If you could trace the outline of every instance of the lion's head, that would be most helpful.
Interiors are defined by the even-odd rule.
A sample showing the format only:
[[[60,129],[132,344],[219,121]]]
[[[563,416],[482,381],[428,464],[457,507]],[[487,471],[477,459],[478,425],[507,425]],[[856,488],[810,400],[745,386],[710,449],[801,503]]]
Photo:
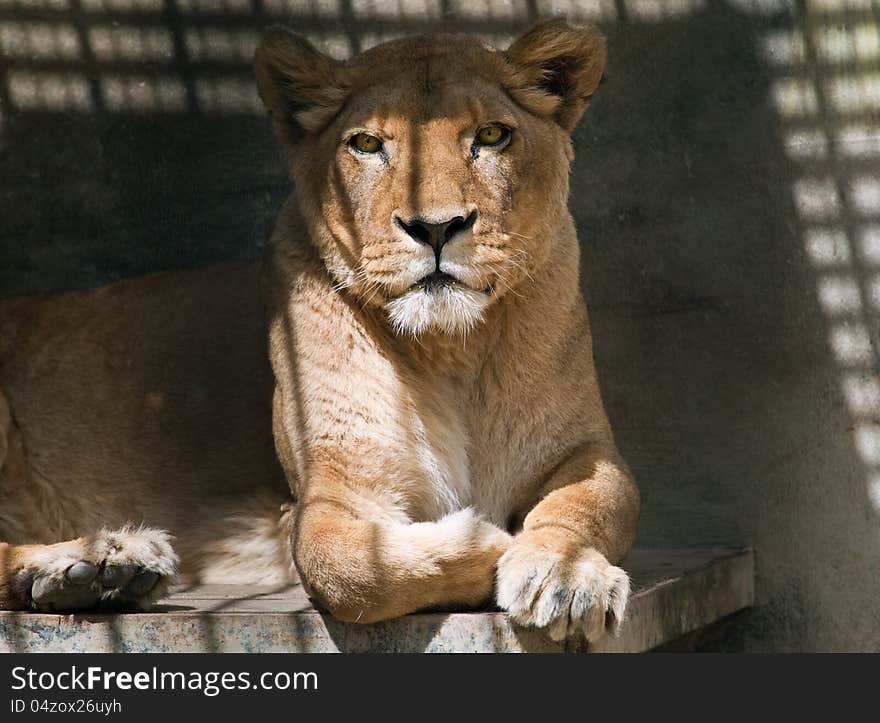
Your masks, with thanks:
[[[258,89],[291,156],[298,199],[312,238],[337,283],[364,303],[385,307],[392,325],[401,333],[463,333],[480,321],[486,309],[540,269],[552,255],[560,224],[567,220],[568,170],[571,157],[570,134],[601,79],[605,64],[604,43],[594,31],[555,21],[534,28],[502,52],[467,36],[443,35],[414,37],[386,43],[343,63],[323,55],[301,37],[279,28],[270,32],[256,51]]]

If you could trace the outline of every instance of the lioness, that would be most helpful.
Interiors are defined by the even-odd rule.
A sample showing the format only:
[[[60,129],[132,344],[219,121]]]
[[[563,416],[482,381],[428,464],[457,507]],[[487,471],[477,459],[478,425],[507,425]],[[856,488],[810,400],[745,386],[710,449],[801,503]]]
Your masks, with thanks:
[[[638,489],[615,447],[597,385],[585,302],[579,289],[579,249],[567,202],[572,130],[602,79],[605,47],[596,32],[557,21],[537,26],[501,52],[465,36],[427,36],[388,42],[346,62],[332,61],[295,33],[273,29],[256,51],[258,89],[290,158],[295,185],[274,230],[263,278],[266,318],[261,310],[257,267],[234,263],[198,272],[158,274],[93,291],[7,300],[0,305],[0,536],[0,605],[6,609],[71,610],[110,604],[147,610],[176,573],[201,582],[268,583],[300,579],[314,600],[341,620],[367,623],[430,607],[477,606],[494,599],[517,623],[544,627],[555,640],[574,634],[593,640],[622,621],[630,583],[618,564],[632,543],[639,510]],[[262,354],[266,324],[273,379]]]

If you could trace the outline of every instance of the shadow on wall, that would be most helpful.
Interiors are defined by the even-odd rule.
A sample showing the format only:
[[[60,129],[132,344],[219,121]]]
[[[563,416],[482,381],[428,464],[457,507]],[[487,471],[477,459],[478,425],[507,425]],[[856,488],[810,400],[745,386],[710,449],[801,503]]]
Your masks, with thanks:
[[[255,93],[249,62],[262,28],[277,21],[305,34],[339,58],[396,35],[443,30],[474,32],[502,45],[536,19],[559,14],[603,28],[611,46],[608,79],[577,132],[571,203],[585,249],[583,268],[608,411],[644,493],[640,545],[755,544],[759,550],[758,608],[725,646],[823,649],[880,647],[875,601],[879,593],[877,519],[880,502],[880,383],[877,376],[880,302],[880,45],[875,4],[867,0],[607,0],[473,2],[426,0],[0,0],[0,296],[91,286],[134,274],[257,256],[286,189],[284,161]]]

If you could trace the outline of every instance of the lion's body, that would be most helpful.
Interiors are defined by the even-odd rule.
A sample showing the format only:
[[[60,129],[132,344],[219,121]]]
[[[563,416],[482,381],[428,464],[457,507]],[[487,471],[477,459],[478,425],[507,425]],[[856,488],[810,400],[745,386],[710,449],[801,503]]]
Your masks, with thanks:
[[[281,522],[280,507],[290,496],[274,455],[271,433],[271,371],[267,358],[258,264],[227,264],[199,271],[163,273],[117,283],[99,290],[0,300],[0,390],[12,413],[6,424],[0,412],[0,435],[10,442],[20,437],[21,444],[0,455],[0,540],[16,543],[53,543],[130,523],[142,523],[170,530],[183,562],[182,571],[197,581],[277,582],[290,577],[284,534],[273,531]],[[231,553],[236,541],[253,551],[244,562]]]
[[[289,206],[279,219],[276,246],[272,257],[270,337],[280,402],[286,406],[277,413],[284,439],[294,440],[314,454],[324,439],[347,441],[345,457],[334,461],[342,467],[359,466],[361,476],[377,480],[383,492],[401,500],[396,512],[410,521],[434,520],[469,506],[497,525],[518,527],[553,469],[585,441],[608,442],[611,434],[598,396],[585,306],[578,287],[577,245],[573,235],[563,258],[535,278],[531,287],[493,307],[486,322],[492,334],[416,339],[396,336],[375,310],[352,304],[335,292],[313,249],[300,234],[289,232],[297,227],[296,211]],[[303,450],[291,450],[282,458],[298,498],[306,494]]]
[[[278,217],[263,276],[265,325],[253,269],[237,266],[136,280],[89,293],[4,302],[0,310],[6,344],[0,348],[0,385],[10,403],[25,454],[8,454],[0,493],[16,499],[0,515],[0,532],[10,541],[52,542],[129,521],[164,527],[177,535],[183,573],[226,582],[289,579],[295,565],[315,601],[342,619],[369,622],[433,606],[481,605],[492,596],[519,622],[547,627],[553,637],[583,633],[591,639],[620,622],[628,590],[626,575],[615,566],[631,545],[638,513],[638,493],[614,446],[594,370],[586,306],[579,289],[579,244],[567,206],[570,132],[602,75],[604,47],[592,31],[553,24],[532,31],[503,54],[460,35],[397,41],[341,64],[322,56],[301,39],[276,30],[257,50],[259,90],[291,155],[296,190]],[[56,566],[40,589],[50,604],[71,604],[72,577],[93,575],[111,563],[82,555],[86,568]],[[24,576],[23,548],[9,547],[14,579]],[[104,596],[137,597],[102,580]],[[274,396],[262,351],[267,345],[275,381]],[[269,418],[281,474],[270,449]]]

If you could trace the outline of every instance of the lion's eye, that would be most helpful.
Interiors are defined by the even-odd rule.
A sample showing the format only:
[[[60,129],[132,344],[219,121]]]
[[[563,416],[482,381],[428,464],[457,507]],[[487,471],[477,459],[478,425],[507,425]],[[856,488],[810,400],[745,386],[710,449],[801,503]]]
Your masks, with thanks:
[[[366,133],[358,133],[352,137],[349,143],[359,152],[367,154],[374,154],[381,150],[382,144],[381,139]]]
[[[490,125],[483,128],[478,132],[476,140],[480,145],[489,146],[495,146],[499,145],[509,137],[510,133],[509,129],[499,125]]]

